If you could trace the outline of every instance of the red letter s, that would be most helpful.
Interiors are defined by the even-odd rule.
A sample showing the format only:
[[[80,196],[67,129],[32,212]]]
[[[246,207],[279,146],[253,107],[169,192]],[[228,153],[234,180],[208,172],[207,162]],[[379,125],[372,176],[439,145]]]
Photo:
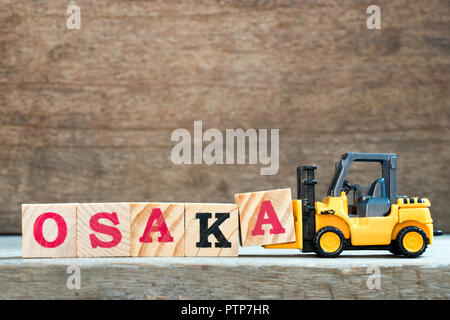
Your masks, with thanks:
[[[111,248],[117,246],[121,242],[122,236],[121,232],[117,228],[99,223],[99,219],[107,219],[111,221],[115,225],[119,225],[119,220],[116,212],[109,213],[105,212],[99,212],[92,216],[90,220],[90,226],[93,231],[98,232],[109,235],[113,238],[111,241],[107,242],[101,240],[97,238],[95,234],[91,234],[89,235],[91,243],[92,248],[100,247],[103,248]]]

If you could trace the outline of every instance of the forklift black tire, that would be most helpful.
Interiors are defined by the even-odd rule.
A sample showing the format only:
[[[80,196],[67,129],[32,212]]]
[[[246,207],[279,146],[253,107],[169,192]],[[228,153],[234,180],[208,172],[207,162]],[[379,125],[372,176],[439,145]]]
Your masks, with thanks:
[[[324,227],[317,231],[314,237],[313,244],[315,251],[319,256],[323,257],[332,258],[336,257],[340,255],[344,249],[345,238],[343,234],[340,230],[334,227],[328,226]]]
[[[422,229],[414,226],[406,227],[399,231],[394,243],[395,250],[406,257],[410,258],[414,258],[422,255],[425,251],[428,245],[429,241],[425,233]]]
[[[393,244],[392,242],[390,249],[389,247],[389,252],[390,252],[395,255],[402,255],[402,253],[398,250],[396,244],[395,246],[395,241],[393,241]]]

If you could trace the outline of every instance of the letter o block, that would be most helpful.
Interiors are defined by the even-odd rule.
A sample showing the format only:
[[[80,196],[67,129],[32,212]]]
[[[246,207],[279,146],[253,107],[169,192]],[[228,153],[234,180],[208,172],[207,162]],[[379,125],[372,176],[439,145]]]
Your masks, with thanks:
[[[292,204],[291,190],[289,189],[281,189],[266,191],[236,194],[235,198],[239,208],[239,212],[241,231],[241,242],[242,246],[253,246],[291,242],[295,241],[295,232],[293,211]]]
[[[76,208],[77,204],[22,204],[22,239],[23,257],[76,257]]]
[[[77,257],[109,257],[130,256],[131,247],[130,242],[130,211],[131,205],[128,203],[91,203],[87,204],[79,204],[77,208]]]

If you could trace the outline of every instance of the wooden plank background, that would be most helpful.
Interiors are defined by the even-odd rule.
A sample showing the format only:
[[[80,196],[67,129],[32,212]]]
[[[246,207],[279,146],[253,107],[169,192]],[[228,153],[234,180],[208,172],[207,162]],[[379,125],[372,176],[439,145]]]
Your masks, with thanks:
[[[324,196],[338,157],[344,152],[395,152],[399,158],[399,194],[430,197],[435,227],[450,231],[450,213],[448,208],[450,151],[449,146],[449,5],[447,0],[413,1],[375,1],[382,9],[382,30],[369,31],[366,27],[368,1],[294,0],[247,0],[199,1],[159,0],[155,1],[75,0],[81,8],[81,30],[67,30],[66,25],[68,1],[0,0],[0,233],[20,233],[20,204],[35,202],[114,202],[121,201],[234,202],[233,193],[291,187],[295,197],[296,165],[317,163],[318,197]],[[203,128],[280,128],[280,170],[276,176],[260,176],[259,166],[175,165],[170,161],[170,133],[177,128],[192,129],[194,120],[203,120]]]

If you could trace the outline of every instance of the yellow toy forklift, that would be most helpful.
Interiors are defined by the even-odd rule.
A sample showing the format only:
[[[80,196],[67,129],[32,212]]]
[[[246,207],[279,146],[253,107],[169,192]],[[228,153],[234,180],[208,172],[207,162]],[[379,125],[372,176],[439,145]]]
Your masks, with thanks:
[[[388,250],[395,255],[401,255],[412,258],[420,256],[433,241],[433,226],[429,208],[431,203],[428,199],[415,197],[397,196],[397,158],[396,154],[374,153],[347,153],[336,163],[335,172],[329,187],[327,196],[320,202],[315,202],[315,185],[314,172],[317,166],[301,166],[297,168],[297,175],[298,199],[293,201],[296,242],[268,245],[263,247],[278,249],[300,249],[304,252],[314,252],[322,257],[338,257],[344,250]],[[354,184],[346,179],[350,166],[355,162],[373,162],[381,164],[381,175],[369,186]]]

